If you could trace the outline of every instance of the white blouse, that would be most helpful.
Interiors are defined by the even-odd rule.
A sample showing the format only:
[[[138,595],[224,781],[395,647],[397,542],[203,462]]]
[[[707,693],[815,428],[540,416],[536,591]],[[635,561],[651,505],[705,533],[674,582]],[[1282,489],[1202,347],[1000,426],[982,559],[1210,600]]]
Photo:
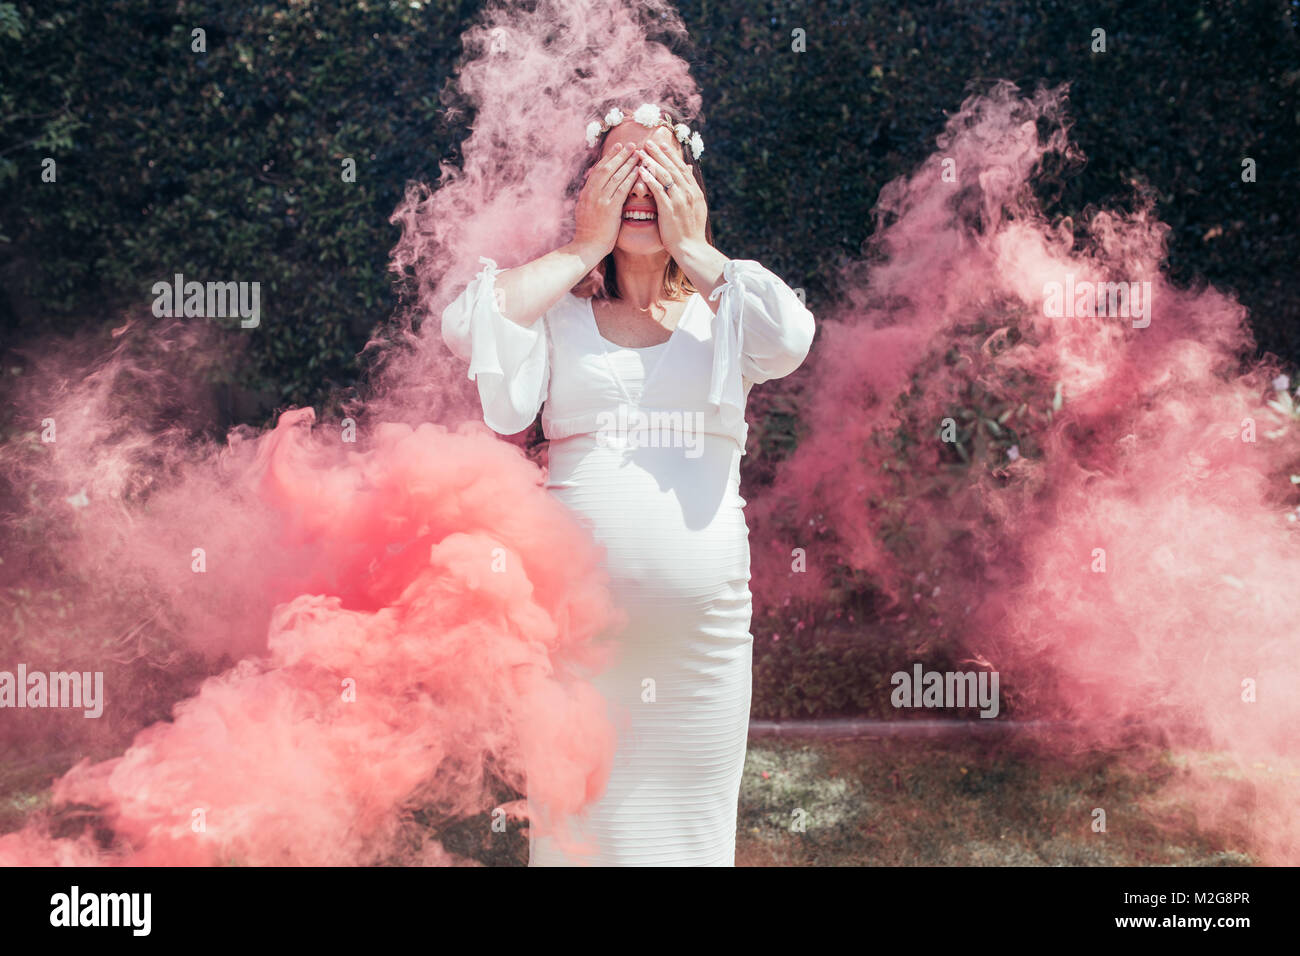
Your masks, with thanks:
[[[601,417],[627,404],[643,412],[696,412],[703,432],[734,438],[743,453],[748,430],[743,414],[751,385],[793,373],[807,355],[814,335],[814,316],[782,280],[754,260],[728,260],[724,266],[723,281],[708,297],[721,299],[716,316],[699,293],[693,295],[668,341],[644,350],[616,346],[599,334],[590,300],[568,293],[529,328],[503,316],[494,293],[496,275],[503,271],[489,257],[479,257],[484,268],[442,313],[442,336],[452,352],[469,362],[468,377],[476,382],[486,424],[501,435],[514,434],[529,426],[541,409],[544,434],[551,441],[599,431]],[[657,352],[634,396],[625,386],[611,357],[623,352],[648,353]]]

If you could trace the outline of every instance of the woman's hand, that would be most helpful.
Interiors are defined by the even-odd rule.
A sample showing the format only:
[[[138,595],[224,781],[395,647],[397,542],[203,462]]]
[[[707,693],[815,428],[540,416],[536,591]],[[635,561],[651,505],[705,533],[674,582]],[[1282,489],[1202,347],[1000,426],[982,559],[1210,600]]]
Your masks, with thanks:
[[[638,162],[637,153],[620,143],[608,155],[591,168],[578,199],[575,212],[575,232],[572,245],[592,247],[600,259],[611,252],[615,246],[621,225],[624,202],[635,181]]]
[[[693,244],[705,244],[705,225],[707,217],[707,205],[703,193],[683,158],[664,148],[653,139],[647,137],[642,150],[636,152],[643,159],[638,173],[648,185],[655,197],[660,238],[668,252],[677,260],[684,247]]]

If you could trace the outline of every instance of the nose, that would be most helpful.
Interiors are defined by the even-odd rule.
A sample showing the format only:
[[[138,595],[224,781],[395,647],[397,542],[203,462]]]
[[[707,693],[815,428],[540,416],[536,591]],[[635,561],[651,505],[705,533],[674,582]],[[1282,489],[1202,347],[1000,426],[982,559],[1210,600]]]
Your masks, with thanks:
[[[629,193],[629,197],[636,197],[639,199],[649,199],[653,201],[651,190],[640,174],[634,174],[635,181]]]

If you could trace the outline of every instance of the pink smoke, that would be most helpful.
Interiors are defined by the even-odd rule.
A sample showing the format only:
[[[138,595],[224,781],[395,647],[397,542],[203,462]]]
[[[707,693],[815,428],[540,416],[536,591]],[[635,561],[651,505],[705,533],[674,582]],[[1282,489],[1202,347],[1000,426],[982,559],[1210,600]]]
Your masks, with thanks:
[[[569,235],[567,189],[582,163],[584,125],[607,104],[672,103],[694,125],[700,97],[684,63],[650,35],[682,40],[681,20],[665,5],[586,2],[490,7],[467,37],[458,90],[474,112],[460,167],[444,166],[436,189],[414,184],[392,218],[404,229],[391,266],[413,282],[414,308],[373,340],[380,375],[350,410],[357,432],[293,409],[268,433],[241,428],[221,440],[203,436],[202,391],[185,385],[188,362],[227,349],[187,327],[131,330],[106,359],[47,352],[14,406],[33,431],[0,448],[8,495],[4,584],[31,592],[5,658],[48,668],[104,669],[113,674],[106,723],[29,710],[4,742],[22,751],[44,737],[76,741],[91,755],[54,786],[61,807],[87,806],[113,829],[111,842],[31,826],[0,839],[3,862],[298,863],[372,862],[397,854],[410,808],[431,807],[447,819],[488,810],[494,780],[530,794],[539,828],[553,828],[599,791],[613,746],[601,705],[581,676],[601,664],[589,639],[615,622],[591,544],[539,486],[541,473],[514,449],[467,422],[478,414],[462,369],[442,348],[436,317],[488,254],[507,267],[552,248]],[[848,307],[821,320],[806,439],[752,512],[756,596],[819,596],[842,569],[870,574],[898,601],[926,574],[937,613],[1000,672],[1024,714],[1076,718],[1081,733],[1046,746],[1111,746],[1134,729],[1178,747],[1226,753],[1238,777],[1193,776],[1178,797],[1217,823],[1252,803],[1251,839],[1263,859],[1296,862],[1294,717],[1297,537],[1283,515],[1300,455],[1296,426],[1267,406],[1273,367],[1246,361],[1251,342],[1242,308],[1214,289],[1174,289],[1161,274],[1166,231],[1147,205],[1126,216],[1099,210],[1081,225],[1047,220],[1030,188],[1051,155],[1076,164],[1059,91],[1024,98],[1006,84],[962,104],[929,161],[882,191],[871,258],[843,275]],[[1145,330],[1111,319],[1047,319],[1042,286],[1067,274],[1153,283],[1155,311]],[[1003,436],[982,425],[968,435],[970,466],[937,436],[949,416],[968,429],[961,409],[991,413]],[[452,863],[433,835],[404,859]],[[790,548],[807,548],[809,574],[790,575]],[[31,437],[46,416],[58,423],[54,444]],[[1240,441],[1244,418],[1256,420],[1256,442]],[[1256,681],[1257,703],[1240,700],[1245,678]],[[1106,573],[1093,572],[1094,548],[1106,551]]]
[[[1300,861],[1300,825],[1296,817],[1300,663],[1300,536],[1286,512],[1297,504],[1289,475],[1300,472],[1300,425],[1272,386],[1275,364],[1249,360],[1252,342],[1243,307],[1214,288],[1177,289],[1161,272],[1168,228],[1154,218],[1149,199],[1130,215],[1094,210],[1082,225],[1047,219],[1031,187],[1053,169],[1083,160],[1068,139],[1064,89],[1023,96],[1003,82],[983,96],[971,96],[951,118],[933,156],[882,191],[870,256],[844,274],[849,305],[822,327],[811,399],[804,412],[811,430],[759,508],[766,539],[758,587],[811,596],[841,566],[867,572],[905,608],[919,580],[944,629],[960,633],[973,658],[992,663],[1023,715],[1073,719],[1079,728],[1049,746],[1113,746],[1136,731],[1180,749],[1227,754],[1234,773],[1187,778],[1181,798],[1217,826],[1240,811],[1242,781],[1252,792],[1251,842],[1265,861]],[[1050,318],[1045,313],[1045,285],[1069,274],[1078,280],[1151,282],[1152,310],[1147,328],[1120,317]],[[790,549],[807,548],[811,575],[790,574]],[[962,437],[970,466],[943,437],[946,418]]]
[[[441,343],[437,316],[488,254],[507,266],[567,239],[572,196],[565,193],[583,162],[585,124],[608,105],[660,101],[693,117],[701,99],[685,63],[650,35],[680,41],[686,32],[665,4],[587,2],[491,5],[467,35],[456,95],[475,112],[459,169],[444,165],[437,189],[413,183],[392,219],[404,228],[391,267],[412,281],[413,305],[371,340],[374,378],[341,422],[315,424],[311,410],[290,410],[269,433],[239,427],[222,440],[206,435],[205,394],[190,378],[237,349],[237,340],[184,325],[130,324],[107,356],[39,342],[27,374],[11,396],[15,419],[33,424],[0,450],[7,493],[5,582],[22,595],[26,626],[4,650],[33,669],[106,670],[110,718],[102,725],[65,713],[29,710],[6,726],[11,753],[30,753],[41,739],[76,744],[90,756],[54,784],[55,808],[86,807],[112,837],[66,836],[43,818],[0,840],[0,862],[250,863],[366,863],[395,857],[410,840],[403,824],[416,807],[448,821],[489,810],[499,785],[528,793],[531,826],[563,836],[565,819],[601,791],[614,746],[602,701],[582,678],[603,664],[590,639],[617,624],[594,543],[541,486],[542,472],[482,426],[463,370]],[[407,861],[451,862],[434,830]],[[34,422],[53,420],[57,440],[40,441]]]
[[[392,255],[392,270],[411,277],[419,314],[436,318],[488,256],[507,269],[553,250],[571,238],[578,176],[587,153],[585,126],[616,104],[630,111],[646,101],[674,108],[694,128],[702,99],[687,63],[665,45],[684,43],[688,37],[677,10],[662,0],[542,0],[528,9],[511,4],[489,4],[480,21],[462,36],[468,60],[460,69],[456,86],[474,115],[457,108],[446,112],[449,123],[468,128],[460,168],[444,163],[437,189],[413,183],[391,218],[404,232]]]
[[[575,672],[601,663],[587,642],[617,619],[604,588],[596,546],[539,484],[539,471],[516,450],[471,423],[455,433],[436,425],[377,425],[362,448],[342,440],[338,426],[314,427],[311,410],[288,411],[266,435],[232,434],[225,446],[182,458],[159,439],[144,466],[131,458],[142,446],[126,439],[91,456],[75,432],[109,418],[90,398],[105,381],[126,377],[120,351],[50,414],[70,434],[50,444],[42,481],[49,523],[77,522],[77,531],[60,542],[63,575],[91,578],[96,593],[126,587],[144,618],[178,620],[183,638],[202,651],[247,655],[175,707],[174,720],[145,728],[122,757],[75,767],[54,786],[55,803],[95,806],[116,837],[107,857],[139,864],[374,862],[393,850],[404,807],[432,807],[450,819],[485,810],[492,781],[527,792],[543,817],[532,824],[550,829],[599,792],[614,746],[601,698]],[[0,859],[11,864],[96,859],[89,839],[54,845],[37,826],[0,839]],[[91,599],[69,607],[83,633],[94,633],[105,604]],[[56,479],[64,489],[85,488],[78,511],[51,487]],[[432,844],[419,859],[438,861],[444,855]],[[195,572],[192,549],[201,548],[205,569]],[[260,643],[248,622],[261,618]],[[109,708],[121,688],[108,683]]]

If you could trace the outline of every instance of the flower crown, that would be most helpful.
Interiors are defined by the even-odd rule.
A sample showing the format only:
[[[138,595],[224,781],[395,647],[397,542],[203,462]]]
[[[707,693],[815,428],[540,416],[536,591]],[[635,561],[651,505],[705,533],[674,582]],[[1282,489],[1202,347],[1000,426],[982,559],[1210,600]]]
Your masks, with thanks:
[[[703,142],[698,132],[694,132],[684,123],[671,124],[656,104],[644,103],[633,112],[632,120],[652,129],[661,125],[671,125],[675,136],[685,149],[689,147],[693,159],[698,159],[704,147]],[[594,120],[589,123],[586,129],[586,141],[589,148],[594,147],[600,135],[613,127],[622,123],[625,117],[621,109],[614,107],[605,116],[603,122]]]

